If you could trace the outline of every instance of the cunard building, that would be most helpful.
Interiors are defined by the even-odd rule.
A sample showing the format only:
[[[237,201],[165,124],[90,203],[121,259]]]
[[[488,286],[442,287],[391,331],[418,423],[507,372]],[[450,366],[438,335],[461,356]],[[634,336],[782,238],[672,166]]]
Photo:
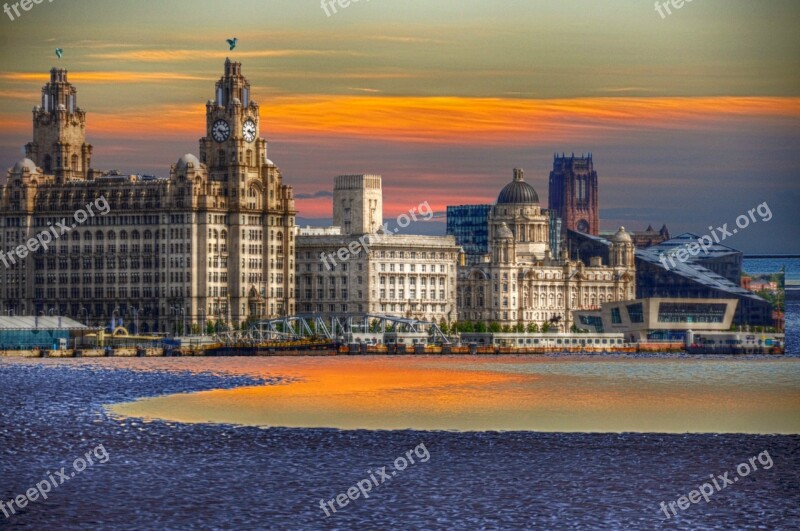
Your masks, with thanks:
[[[284,185],[280,170],[268,159],[267,141],[260,137],[259,105],[252,99],[250,84],[241,72],[241,64],[226,60],[224,74],[216,84],[214,98],[206,103],[206,134],[199,142],[199,157],[186,154],[171,167],[168,179],[91,170],[92,146],[86,143],[86,112],[78,106],[76,88],[68,82],[66,70],[51,69],[49,82],[42,89],[41,104],[33,108],[33,141],[26,145],[26,157],[8,172],[6,183],[0,189],[0,262],[0,311],[6,315],[61,315],[98,325],[122,319],[128,327],[141,332],[181,332],[185,327],[218,320],[235,323],[249,319],[294,313],[294,262],[295,208],[291,187]],[[96,213],[27,257],[8,254],[64,218],[70,226],[76,213],[92,202],[108,206],[106,214]]]

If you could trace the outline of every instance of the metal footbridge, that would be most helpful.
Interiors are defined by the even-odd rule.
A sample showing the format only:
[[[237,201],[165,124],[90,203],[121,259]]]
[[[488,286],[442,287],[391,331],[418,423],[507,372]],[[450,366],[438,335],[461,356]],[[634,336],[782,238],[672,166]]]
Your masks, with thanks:
[[[257,344],[278,341],[327,340],[340,343],[346,342],[356,334],[380,334],[393,333],[428,334],[430,344],[451,344],[449,339],[436,323],[414,319],[375,314],[361,314],[324,316],[308,314],[259,321],[252,324],[246,331],[230,331],[219,334],[220,340],[226,343],[248,343]]]

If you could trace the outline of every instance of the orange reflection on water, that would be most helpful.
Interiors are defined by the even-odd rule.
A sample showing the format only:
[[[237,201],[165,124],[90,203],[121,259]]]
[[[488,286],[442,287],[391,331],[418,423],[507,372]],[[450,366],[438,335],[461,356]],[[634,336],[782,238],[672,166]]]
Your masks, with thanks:
[[[264,376],[279,375],[301,379],[292,383],[166,396],[113,406],[110,410],[119,415],[185,422],[212,422],[262,426],[301,427],[325,427],[347,429],[514,430],[573,432],[624,432],[800,433],[800,386],[796,386],[800,364],[790,360],[751,361],[560,359],[529,357],[468,358],[383,357],[340,357],[332,358],[290,358],[228,359],[214,362],[215,367]],[[784,375],[782,382],[775,383],[769,371],[777,371]],[[559,368],[580,370],[560,373]]]

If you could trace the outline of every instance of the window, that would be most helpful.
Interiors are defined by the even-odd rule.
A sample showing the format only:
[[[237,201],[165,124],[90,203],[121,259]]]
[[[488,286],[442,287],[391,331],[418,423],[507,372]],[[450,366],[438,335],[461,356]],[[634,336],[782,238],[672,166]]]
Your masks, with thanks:
[[[632,323],[644,323],[643,306],[640,302],[636,304],[628,305],[626,306],[630,319]]]
[[[611,310],[612,322],[614,324],[621,324],[622,322],[619,308],[612,308]]]

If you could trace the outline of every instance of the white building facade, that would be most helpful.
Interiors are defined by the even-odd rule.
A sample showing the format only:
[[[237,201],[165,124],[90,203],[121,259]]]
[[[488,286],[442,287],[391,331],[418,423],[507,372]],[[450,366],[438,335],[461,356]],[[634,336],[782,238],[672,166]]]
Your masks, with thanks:
[[[456,299],[457,262],[460,250],[452,236],[426,236],[383,233],[381,179],[375,175],[349,175],[337,177],[334,189],[334,220],[345,225],[339,227],[340,234],[331,234],[337,229],[326,229],[324,233],[314,229],[301,229],[297,238],[297,309],[302,314],[338,315],[371,313],[440,322],[452,322],[457,318]]]

